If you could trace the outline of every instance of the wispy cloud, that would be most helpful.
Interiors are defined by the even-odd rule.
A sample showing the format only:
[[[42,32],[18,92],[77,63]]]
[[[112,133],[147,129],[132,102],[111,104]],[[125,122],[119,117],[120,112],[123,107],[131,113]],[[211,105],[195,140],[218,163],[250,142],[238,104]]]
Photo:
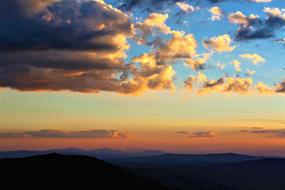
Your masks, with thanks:
[[[199,138],[203,137],[206,138],[210,138],[215,137],[215,133],[212,131],[211,130],[207,131],[198,131],[191,133],[187,132],[189,131],[179,130],[181,131],[175,131],[176,134],[183,135],[187,136],[191,138]]]
[[[269,135],[275,137],[281,138],[285,138],[285,128],[275,129],[266,129],[258,127],[252,127],[252,128],[244,130],[242,130],[239,132],[246,133],[256,134],[265,135]]]
[[[210,138],[215,137],[215,133],[213,131],[209,130],[210,131],[199,131],[195,132],[190,135],[191,138]]]
[[[128,132],[116,130],[109,130],[101,129],[87,130],[69,131],[50,129],[44,129],[42,130],[21,131],[19,132],[2,132],[0,133],[0,137],[5,138],[106,138],[123,139],[128,138],[131,134]]]

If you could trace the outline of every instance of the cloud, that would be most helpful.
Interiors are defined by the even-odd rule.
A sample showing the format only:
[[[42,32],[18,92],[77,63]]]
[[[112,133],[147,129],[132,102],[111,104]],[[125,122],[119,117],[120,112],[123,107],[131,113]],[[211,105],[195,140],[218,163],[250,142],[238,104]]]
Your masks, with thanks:
[[[252,61],[252,63],[256,65],[256,64],[261,63],[266,61],[263,57],[257,54],[242,54],[239,56],[245,59],[248,59]]]
[[[236,71],[237,72],[241,72],[241,66],[240,68],[241,62],[237,61],[239,60],[235,60],[230,63],[234,66],[234,67]]]
[[[159,0],[161,1],[155,0],[120,0],[121,4],[119,8],[125,11],[131,11],[135,9],[140,9],[144,11],[153,12],[162,12],[169,8],[169,7],[174,5],[178,3],[183,6],[184,5],[186,4],[186,0]],[[225,0],[207,0],[207,3],[217,3],[222,2]],[[193,0],[189,2],[192,2],[198,4],[200,4],[201,1],[197,0]]]
[[[275,89],[271,88],[262,82],[260,82],[256,84],[255,89],[256,89],[258,93],[263,94],[270,94],[274,92],[274,90]]]
[[[280,38],[275,40],[277,41],[277,42],[281,44],[284,44],[285,46],[285,38]]]
[[[187,23],[186,21],[182,21],[182,18],[185,16],[190,15],[195,12],[200,10],[202,9],[198,6],[193,6],[185,2],[177,2],[176,5],[179,9],[179,11],[174,15],[177,17],[178,17],[177,23]]]
[[[239,132],[246,133],[256,134],[263,135],[269,135],[273,137],[281,138],[285,138],[285,128],[277,129],[270,129],[256,128],[252,128],[247,130],[242,130]]]
[[[175,72],[172,66],[171,65],[159,64],[161,65],[158,64],[156,56],[153,54],[150,54],[146,53],[139,56],[133,58],[132,61],[136,63],[140,63],[142,67],[138,70],[136,70],[135,76],[138,82],[139,80],[144,89],[145,88],[156,89],[174,89],[174,85],[172,81],[173,78],[175,74]]]
[[[215,133],[212,131],[211,130],[207,131],[199,131],[191,133],[181,130],[183,131],[175,131],[176,134],[182,135],[186,135],[190,137],[191,138],[211,138],[215,137]]]
[[[206,48],[211,49],[217,52],[230,52],[234,50],[235,48],[235,46],[231,46],[231,44],[232,40],[228,34],[224,34],[224,35],[217,36],[203,41],[203,44]]]
[[[115,38],[118,34],[127,35],[131,32],[131,22],[129,21],[129,17],[122,12],[102,2],[96,1],[85,1],[79,2],[74,0],[52,1],[39,0],[39,2],[35,3],[29,0],[27,4],[22,0],[12,0],[10,1],[6,1],[1,5],[2,9],[7,9],[10,7],[14,10],[12,14],[7,13],[7,11],[1,11],[0,18],[1,27],[0,34],[0,39],[1,43],[0,48],[1,51],[24,51],[33,50],[37,51],[44,50],[80,50],[85,51],[89,50],[106,51],[116,50],[120,48],[118,44],[112,40],[105,40]],[[38,10],[31,16],[26,16],[25,11],[34,12],[34,9]],[[42,9],[35,8],[40,6]],[[48,4],[48,6],[44,6],[42,5]]]
[[[195,77],[191,76],[185,80],[184,83],[184,87],[189,90],[192,90],[193,88],[193,82],[195,81]]]
[[[170,27],[165,24],[166,21],[168,17],[168,14],[152,13],[150,13],[146,19],[141,23],[142,22],[138,22],[136,25],[136,28],[140,30],[141,34],[140,40],[145,40],[148,36],[150,34],[155,32],[155,30],[159,30],[161,32],[165,34],[169,34],[172,32]],[[143,43],[145,43],[144,41]]]
[[[211,19],[212,21],[221,20],[224,14],[222,9],[216,6],[215,6],[211,8],[210,7],[209,12],[212,14]]]
[[[215,137],[215,133],[212,131],[198,131],[193,133],[188,137],[195,138],[210,138]]]
[[[85,92],[98,92],[102,90],[119,92],[120,93],[135,93],[140,90],[141,85],[140,81],[136,81],[132,78],[121,78],[122,73],[128,73],[132,76],[133,66],[125,64],[126,52],[129,47],[127,39],[133,35],[133,26],[128,15],[117,9],[101,1],[82,1],[68,0],[58,1],[46,0],[34,1],[12,0],[3,2],[0,12],[0,56],[1,62],[0,64],[1,86],[13,88],[20,90],[67,90]],[[5,10],[14,10],[13,12]]]
[[[274,93],[285,93],[285,81],[282,81],[275,85],[276,86],[271,87],[267,85],[262,82],[259,82],[255,85],[253,85],[253,79],[249,77],[256,72],[248,69],[247,68],[245,76],[248,76],[243,78],[238,76],[234,77],[227,76],[219,78],[215,80],[208,79],[204,73],[198,72],[197,76],[191,76],[187,78],[184,82],[184,88],[189,90],[198,92],[201,95],[208,93],[231,93],[244,94],[255,93],[267,95],[270,95]]]
[[[252,2],[263,3],[268,3],[273,1],[271,0],[251,0]]]
[[[168,7],[173,5],[177,2],[182,2],[182,0],[165,0],[161,1],[153,0],[146,0],[148,1],[142,0],[122,0],[121,3],[120,9],[128,11],[130,11],[136,8],[142,9],[147,11],[149,12],[162,11],[166,9]]]
[[[239,25],[239,27],[236,33],[236,40],[240,40],[261,39],[274,37],[273,36],[275,35],[275,31],[282,28],[285,24],[285,15],[284,10],[277,8],[273,8],[265,7],[263,11],[268,15],[265,19],[262,19],[256,15],[250,14],[252,15],[246,16],[241,12],[239,11],[229,14],[228,18],[231,23],[234,23]]]
[[[197,9],[191,5],[188,4],[184,2],[177,2],[176,5],[184,12],[190,14],[192,13]]]
[[[226,77],[224,78],[220,78],[216,80],[212,80],[204,79],[205,81],[202,86],[199,90],[199,93],[206,93],[213,92],[224,93],[229,92],[243,94],[249,92],[251,89],[253,80],[250,78],[238,78],[230,77]]]
[[[44,129],[42,130],[27,131],[15,132],[2,132],[0,133],[0,137],[5,138],[105,138],[124,139],[130,137],[130,133],[117,130],[110,130],[100,129],[90,130],[70,131],[59,130],[49,129]]]
[[[246,69],[246,71],[245,75],[247,76],[251,76],[255,74],[257,72],[254,70]]]
[[[209,60],[212,54],[210,53],[205,53],[203,54],[198,54],[194,56],[190,60],[190,58],[185,61],[186,66],[187,65],[190,65],[193,70],[202,70],[206,68],[206,67],[205,63]]]
[[[278,93],[285,93],[285,80],[282,81],[276,85],[276,87],[275,91]]]
[[[196,53],[197,43],[193,35],[191,34],[189,34],[185,35],[184,33],[180,32],[175,32],[174,34],[173,32],[173,37],[168,41],[159,47],[157,54],[158,57],[162,59],[185,58],[185,59],[192,58]]]
[[[184,135],[190,134],[186,131],[175,131],[175,133],[179,134],[183,134],[181,135],[186,134]]]

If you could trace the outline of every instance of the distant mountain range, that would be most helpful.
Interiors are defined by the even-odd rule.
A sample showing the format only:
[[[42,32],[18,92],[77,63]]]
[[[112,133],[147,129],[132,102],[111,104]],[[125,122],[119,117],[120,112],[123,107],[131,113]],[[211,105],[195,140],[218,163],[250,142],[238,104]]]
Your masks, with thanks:
[[[82,155],[96,157],[96,158],[105,160],[106,159],[112,159],[127,158],[145,156],[151,156],[163,154],[164,152],[157,150],[136,151],[123,151],[105,148],[89,150],[80,149],[72,148],[68,148],[66,149],[55,149],[38,151],[28,150],[7,151],[4,151],[0,152],[0,158],[17,158],[33,156],[38,155],[42,155],[46,154],[55,153],[69,155]]]
[[[110,160],[112,163],[125,166],[138,166],[142,165],[157,166],[177,166],[198,165],[213,164],[232,163],[246,161],[257,160],[262,159],[265,157],[261,157],[246,155],[230,153],[208,154],[175,154],[163,153],[165,154],[153,155],[154,156],[136,157],[116,159]]]
[[[0,158],[18,158],[55,153],[67,155],[76,155],[89,156],[104,160],[110,163],[117,165],[125,166],[140,165],[173,165],[177,166],[182,165],[213,164],[224,163],[231,163],[244,161],[257,160],[262,159],[267,157],[257,156],[253,156],[240,154],[230,153],[202,154],[182,154],[166,153],[162,151],[157,150],[135,151],[123,151],[105,148],[89,150],[70,148],[65,149],[55,149],[39,151],[22,150],[16,151],[8,151],[0,152]]]

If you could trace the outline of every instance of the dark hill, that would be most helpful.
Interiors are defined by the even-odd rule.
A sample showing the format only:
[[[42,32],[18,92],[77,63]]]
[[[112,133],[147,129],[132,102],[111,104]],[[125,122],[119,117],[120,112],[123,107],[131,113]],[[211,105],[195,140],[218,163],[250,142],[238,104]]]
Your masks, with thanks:
[[[231,163],[207,164],[173,166],[171,165],[152,165],[147,164],[136,166],[130,166],[129,169],[138,174],[146,176],[170,186],[185,190],[284,190],[285,184],[285,158],[265,158],[267,159],[254,160]]]
[[[46,190],[58,189],[62,190],[67,189],[86,190],[93,189],[91,190],[101,189],[112,190],[116,189],[131,190],[144,190],[148,189],[159,190],[169,189],[168,188],[156,182],[140,176],[130,173],[125,170],[94,158],[85,156],[71,156],[55,154],[50,154],[44,155],[23,158],[7,159],[0,159],[1,177],[1,187],[6,187],[2,189],[27,189],[31,190],[35,189]]]

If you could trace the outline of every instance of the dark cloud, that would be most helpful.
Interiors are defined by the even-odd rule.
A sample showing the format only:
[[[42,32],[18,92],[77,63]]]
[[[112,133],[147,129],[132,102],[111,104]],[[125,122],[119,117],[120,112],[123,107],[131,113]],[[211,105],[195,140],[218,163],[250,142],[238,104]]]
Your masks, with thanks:
[[[10,12],[4,11],[0,11],[0,51],[18,51],[33,50],[35,51],[53,49],[62,50],[94,50],[98,51],[113,50],[117,49],[116,44],[112,44],[110,40],[102,40],[110,38],[117,33],[123,33],[128,34],[131,30],[131,23],[129,22],[129,18],[122,13],[120,14],[111,9],[106,8],[103,4],[93,1],[83,1],[80,3],[74,0],[64,0],[56,2],[53,2],[44,8],[37,11],[31,16],[25,13],[27,8],[32,9],[21,0],[9,0],[1,3],[2,10],[13,10]],[[38,4],[34,2],[29,4],[34,7]],[[104,23],[105,28],[97,28]],[[45,0],[41,0],[38,2],[42,2]]]
[[[128,11],[130,11],[136,8],[143,9],[141,10],[152,12],[159,11],[163,11],[167,9],[168,7],[173,5],[178,2],[183,2],[195,4],[197,5],[202,3],[206,1],[200,0],[120,0],[121,3],[120,8],[120,9]],[[207,3],[218,3],[223,2],[226,0],[206,0]]]
[[[225,84],[224,83],[224,78],[221,78],[215,81],[211,82],[208,81],[206,82],[205,83],[203,87],[204,88],[209,88],[221,85]]]
[[[0,12],[0,83],[1,87],[8,87],[20,90],[29,90],[33,91],[42,90],[67,90],[85,92],[99,92],[100,90],[113,91],[123,93],[132,93],[138,91],[141,85],[133,81],[127,76],[121,78],[122,73],[132,73],[134,70],[132,66],[124,64],[125,52],[128,48],[127,39],[132,32],[130,19],[126,14],[102,2],[92,1],[60,0],[40,0],[36,1],[30,0],[9,0],[1,3]]]
[[[259,128],[253,127],[253,128],[246,130],[241,130],[240,132],[244,133],[259,134],[269,135],[275,137],[281,138],[285,138],[285,128],[277,129],[269,129]]]
[[[2,132],[0,133],[0,137],[5,138],[109,138],[122,139],[127,138],[131,135],[127,132],[123,132],[118,130],[110,130],[100,129],[90,130],[70,131],[57,130],[49,129],[45,129],[41,130],[33,131],[11,132]]]
[[[198,131],[193,133],[189,136],[192,137],[199,137],[197,138],[202,137],[210,138],[215,137],[215,136],[214,132],[210,131]]]
[[[52,90],[68,90],[80,92],[86,92],[95,93],[101,91],[113,91],[127,94],[136,92],[140,89],[140,85],[135,83],[125,82],[117,77],[118,72],[110,70],[91,70],[86,72],[74,71],[65,71],[57,69],[44,69],[35,67],[20,65],[12,65],[14,66],[4,67],[0,69],[0,77],[1,75],[0,85],[3,87],[8,87],[25,91]]]
[[[151,12],[164,10],[169,6],[173,5],[177,2],[184,2],[184,0],[159,0],[161,1],[155,0],[122,0],[122,4],[121,4],[120,8],[124,10],[130,11],[135,8],[140,8],[148,11]]]
[[[239,27],[236,33],[236,39],[239,40],[263,39],[274,37],[277,30],[282,28],[285,24],[285,20],[284,16],[280,13],[272,13],[271,8],[265,8],[264,10],[267,14],[267,18],[263,19],[255,15],[247,16],[244,15],[240,12],[233,13],[229,15],[229,20],[234,23],[239,24]]]
[[[0,52],[0,67],[6,67],[16,65],[24,65],[37,67],[42,68],[50,68],[66,70],[78,70],[83,71],[93,69],[111,69],[124,70],[128,69],[129,65],[119,64],[113,64],[113,60],[98,56],[99,57],[93,56],[92,57],[92,53],[86,52],[79,52],[81,51],[74,52],[66,51],[62,52],[54,51],[48,51],[36,52],[31,51],[27,52],[12,52],[8,53],[4,52]]]

